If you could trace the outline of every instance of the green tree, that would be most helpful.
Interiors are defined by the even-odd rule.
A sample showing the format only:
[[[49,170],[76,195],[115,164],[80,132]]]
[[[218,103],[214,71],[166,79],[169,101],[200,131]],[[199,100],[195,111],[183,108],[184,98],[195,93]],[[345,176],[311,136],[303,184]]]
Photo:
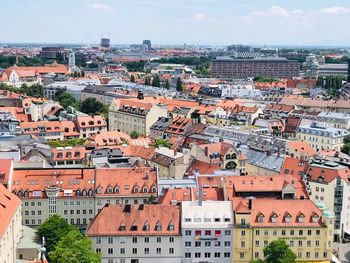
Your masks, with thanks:
[[[39,226],[38,231],[40,238],[45,237],[48,252],[53,251],[57,243],[66,235],[72,230],[76,228],[75,227],[67,223],[63,218],[58,215],[53,215],[53,216],[47,219],[43,224]]]
[[[130,133],[130,137],[133,139],[137,139],[140,135],[137,131],[133,131]]]
[[[155,87],[160,87],[160,79],[158,75],[154,75],[152,79],[152,86]]]
[[[180,77],[178,77],[176,85],[176,90],[180,92],[183,91],[182,82]]]
[[[166,89],[169,90],[170,90],[170,84],[169,79],[166,79],[165,86]]]
[[[145,76],[144,83],[145,85],[150,86],[151,82],[151,80],[149,76]]]
[[[264,252],[266,255],[266,260],[264,260],[268,263],[291,263],[295,262],[296,256],[294,252],[292,251],[284,240],[273,240],[269,245],[264,248]]]
[[[67,263],[65,262],[74,263],[99,263],[101,260],[101,255],[93,251],[92,244],[91,240],[80,233],[78,229],[73,229],[59,241],[53,251],[49,252],[50,262],[55,263]]]
[[[23,84],[20,89],[20,92],[28,96],[39,97],[43,97],[44,95],[43,86],[39,84],[35,84],[30,86],[31,87],[27,86],[29,85]]]
[[[171,145],[167,140],[161,139],[156,139],[154,146],[157,148],[162,147],[170,148],[171,146]]]
[[[67,92],[63,90],[58,90],[55,95],[54,98],[54,100],[58,101],[61,105],[62,106],[63,106],[66,110],[68,106],[74,107],[75,109],[79,109],[79,103],[75,98],[74,96]]]
[[[131,75],[130,78],[130,82],[135,82],[135,78],[134,75]]]
[[[104,104],[99,101],[95,98],[86,98],[81,104],[81,111],[87,114],[93,114],[100,113],[104,108]]]

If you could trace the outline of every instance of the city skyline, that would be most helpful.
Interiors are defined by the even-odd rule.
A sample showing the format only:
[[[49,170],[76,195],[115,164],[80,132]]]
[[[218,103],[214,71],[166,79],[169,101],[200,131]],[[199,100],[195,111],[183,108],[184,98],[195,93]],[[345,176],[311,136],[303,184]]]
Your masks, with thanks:
[[[138,43],[145,39],[151,39],[154,44],[169,44],[180,45],[184,44],[225,45],[232,43],[237,43],[257,45],[322,46],[349,46],[350,38],[339,25],[345,25],[350,23],[350,3],[338,0],[308,1],[292,1],[272,0],[260,1],[252,0],[246,1],[208,0],[169,0],[162,2],[151,0],[88,1],[84,0],[63,1],[48,3],[42,0],[28,1],[8,1],[3,6],[3,18],[11,22],[11,26],[4,27],[0,39],[0,43],[64,43],[87,44],[98,43],[100,37],[110,35],[112,45]]]

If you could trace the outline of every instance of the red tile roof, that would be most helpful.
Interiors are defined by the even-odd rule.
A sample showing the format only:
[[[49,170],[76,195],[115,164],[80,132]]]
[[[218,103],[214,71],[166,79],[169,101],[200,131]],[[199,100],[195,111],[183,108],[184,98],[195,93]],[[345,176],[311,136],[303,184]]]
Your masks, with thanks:
[[[101,236],[177,236],[181,234],[180,221],[180,207],[173,205],[155,205],[144,204],[140,205],[111,205],[105,206],[93,220],[89,226],[86,233],[88,237]]]
[[[192,188],[194,189],[187,188],[185,189],[167,189],[162,196],[159,201],[160,204],[173,204],[173,201],[179,203],[183,201],[192,201],[198,200],[198,192],[199,194],[198,188]],[[223,188],[203,188],[202,195],[202,200],[205,201],[209,200],[214,201],[224,201],[224,199]]]
[[[21,200],[15,195],[11,193],[1,184],[0,185],[0,237],[2,238],[4,235],[6,230],[9,226],[12,220],[20,206],[21,202]]]

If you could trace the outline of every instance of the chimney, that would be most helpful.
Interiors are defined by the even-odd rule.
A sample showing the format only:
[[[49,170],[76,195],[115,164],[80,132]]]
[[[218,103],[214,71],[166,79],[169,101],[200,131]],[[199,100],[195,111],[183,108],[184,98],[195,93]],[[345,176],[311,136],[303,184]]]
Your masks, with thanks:
[[[205,156],[208,157],[209,150],[207,146],[205,148]]]
[[[137,96],[137,97],[139,100],[143,100],[144,99],[144,95],[142,91],[140,90],[139,89]]]
[[[255,197],[248,197],[248,209],[251,210],[252,210],[252,202],[254,198]]]
[[[203,206],[202,205],[203,199],[202,201],[203,195],[202,194],[203,190],[202,186],[199,187],[198,196],[198,202],[199,206]]]

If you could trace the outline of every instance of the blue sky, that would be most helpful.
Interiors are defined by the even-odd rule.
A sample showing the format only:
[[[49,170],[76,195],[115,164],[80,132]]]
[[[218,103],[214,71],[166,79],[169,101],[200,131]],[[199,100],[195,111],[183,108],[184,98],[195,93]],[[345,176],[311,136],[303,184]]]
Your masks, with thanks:
[[[0,36],[0,42],[20,42],[73,43],[97,43],[100,37],[110,33],[112,44],[119,44],[140,43],[144,39],[151,39],[154,44],[224,44],[236,43],[262,45],[345,45],[350,46],[350,0],[0,0],[0,8],[2,24]],[[8,25],[3,22],[8,20]]]

